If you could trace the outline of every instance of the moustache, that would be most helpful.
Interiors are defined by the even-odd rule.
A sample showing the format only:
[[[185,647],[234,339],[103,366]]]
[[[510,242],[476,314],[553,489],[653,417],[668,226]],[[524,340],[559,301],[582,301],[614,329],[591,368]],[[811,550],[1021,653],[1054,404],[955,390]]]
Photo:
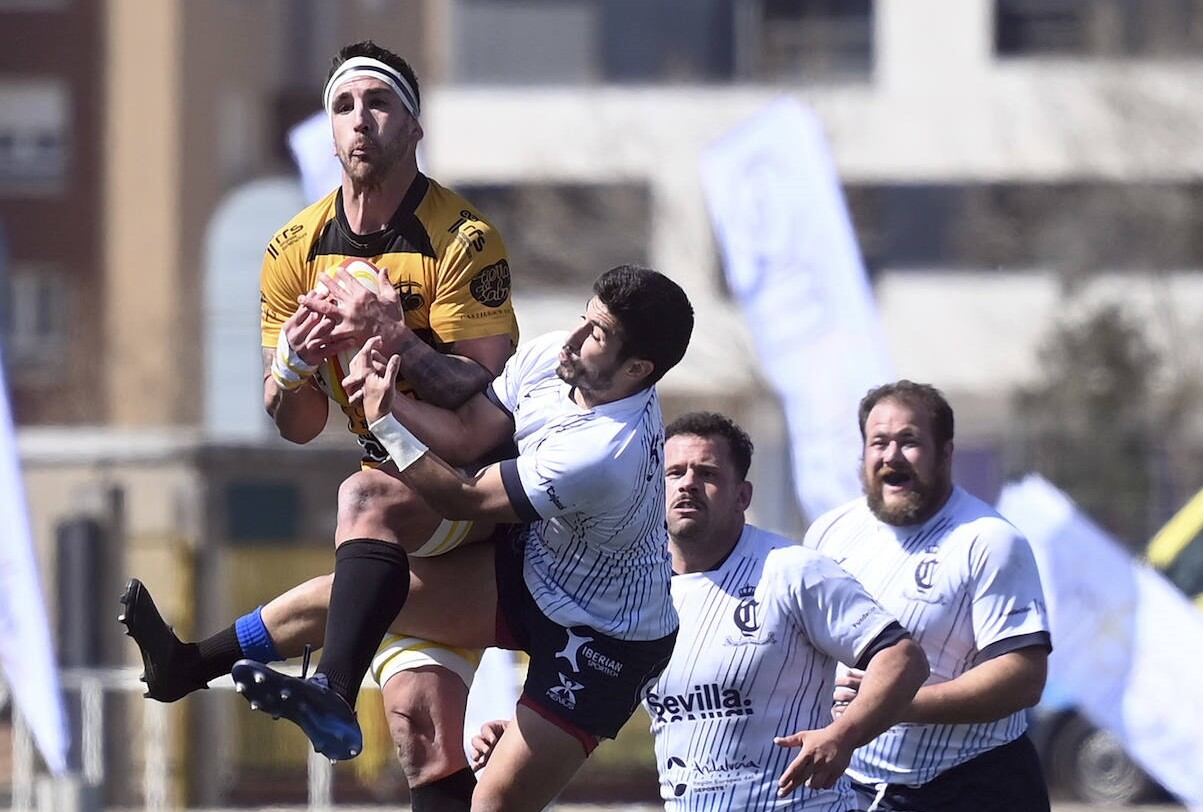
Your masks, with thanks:
[[[897,485],[907,481],[919,482],[919,479],[911,467],[897,467],[886,465],[879,469],[874,475],[874,481],[878,483],[884,482],[888,484]]]

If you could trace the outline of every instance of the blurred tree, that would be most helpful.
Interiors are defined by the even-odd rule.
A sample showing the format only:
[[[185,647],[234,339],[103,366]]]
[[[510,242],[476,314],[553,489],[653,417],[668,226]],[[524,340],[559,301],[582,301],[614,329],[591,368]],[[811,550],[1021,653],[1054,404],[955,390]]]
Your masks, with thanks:
[[[1119,304],[1105,303],[1064,318],[1047,337],[1040,351],[1042,379],[1015,391],[1013,406],[1018,425],[1014,459],[1010,460],[1011,473],[1038,472],[1068,492],[1087,513],[1118,538],[1140,552],[1163,516],[1160,495],[1164,493],[1165,443],[1176,434],[1172,426],[1182,421],[1181,399],[1158,392],[1163,364],[1138,322],[1128,316]]]

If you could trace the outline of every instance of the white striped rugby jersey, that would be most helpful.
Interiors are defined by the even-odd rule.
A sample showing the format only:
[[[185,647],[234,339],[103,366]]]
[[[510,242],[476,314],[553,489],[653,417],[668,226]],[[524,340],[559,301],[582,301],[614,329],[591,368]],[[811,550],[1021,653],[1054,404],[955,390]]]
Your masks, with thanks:
[[[884,607],[898,618],[924,650],[932,670],[927,685],[949,681],[989,658],[1030,645],[1050,646],[1049,625],[1040,579],[1027,539],[988,505],[956,486],[948,500],[934,516],[919,526],[893,527],[875,519],[862,498],[823,515],[808,529],[803,544],[828,554],[855,576]],[[1020,711],[993,722],[969,724],[898,724],[855,753],[849,774],[867,783],[923,784],[950,768],[1019,737],[1027,727],[1025,713]]]
[[[672,659],[643,700],[652,722],[662,798],[668,811],[809,810],[832,812],[854,809],[852,792],[846,777],[826,791],[801,788],[787,798],[777,799],[777,781],[799,750],[774,745],[772,738],[830,725],[835,668],[838,661],[858,662],[891,625],[903,636],[894,618],[881,608],[852,577],[825,556],[804,548],[787,538],[746,525],[737,546],[715,570],[673,576],[672,595],[681,623]]]
[[[584,410],[570,398],[571,387],[557,376],[558,357],[568,332],[546,334],[519,347],[488,391],[489,399],[513,416],[519,457],[501,463],[501,475],[511,502],[522,519],[531,523],[526,530],[524,572],[526,584],[544,615],[564,626],[586,625],[609,636],[629,640],[656,640],[676,630],[677,618],[669,593],[671,566],[667,543],[663,456],[664,429],[659,401],[653,386],[617,401]]]

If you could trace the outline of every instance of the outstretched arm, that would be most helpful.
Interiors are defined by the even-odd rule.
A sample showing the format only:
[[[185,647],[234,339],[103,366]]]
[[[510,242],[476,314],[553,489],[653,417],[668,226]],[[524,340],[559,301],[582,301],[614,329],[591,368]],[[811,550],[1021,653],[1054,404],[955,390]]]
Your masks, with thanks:
[[[832,787],[846,769],[856,748],[866,744],[897,721],[929,673],[928,663],[920,647],[908,637],[882,649],[873,656],[864,672],[858,697],[829,725],[819,730],[798,732],[792,735],[775,739],[773,743],[785,747],[800,747],[801,751],[778,780],[779,796],[786,796],[805,783],[814,788]]]
[[[445,461],[455,465],[467,465],[480,459],[499,445],[512,438],[514,427],[509,415],[495,405],[479,391],[454,410],[411,398],[392,398],[390,408],[393,415],[420,441]],[[364,382],[367,376],[386,369],[388,360],[381,350],[384,342],[380,339],[372,339],[364,346],[361,357],[355,358],[342,385],[352,403],[361,402],[364,396]]]
[[[410,383],[419,397],[429,403],[446,408],[457,408],[483,390],[500,372],[506,360],[513,352],[513,342],[508,334],[454,342],[447,353],[439,352],[418,338],[414,332],[406,328],[391,351],[400,357],[400,372]]]
[[[352,369],[363,378],[362,396],[364,411],[372,432],[388,451],[398,470],[400,478],[426,500],[437,512],[449,519],[486,519],[499,522],[515,522],[519,519],[506,490],[498,466],[490,466],[473,478],[466,477],[433,453],[421,439],[398,420],[392,409],[401,399],[395,397],[395,384],[400,362],[395,354],[382,365],[381,339],[375,338],[368,342],[352,362]],[[430,406],[407,413],[410,419],[419,418],[422,432],[430,436],[432,432],[460,430],[473,442],[485,448],[495,447],[512,434],[512,424],[504,413],[481,395],[477,395],[457,413]]]

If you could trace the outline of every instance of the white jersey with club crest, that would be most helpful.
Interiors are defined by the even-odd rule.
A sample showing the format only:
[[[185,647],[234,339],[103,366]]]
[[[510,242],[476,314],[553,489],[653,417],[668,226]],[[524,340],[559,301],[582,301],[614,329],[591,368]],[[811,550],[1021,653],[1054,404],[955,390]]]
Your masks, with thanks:
[[[890,526],[874,518],[863,498],[823,515],[808,529],[803,544],[827,554],[854,575],[885,608],[895,615],[923,649],[932,669],[926,685],[948,682],[991,657],[1033,645],[1051,647],[1046,608],[1034,557],[1026,539],[990,506],[957,486],[943,507],[922,525],[903,527]],[[948,769],[1018,737],[1027,729],[1025,712],[1019,711],[996,721],[973,724],[898,724],[855,753],[849,773],[865,783],[923,784]]]
[[[501,476],[512,505],[529,527],[525,530],[524,580],[543,614],[565,627],[583,625],[622,640],[655,640],[670,634],[678,625],[669,594],[671,567],[667,544],[663,454],[664,430],[659,401],[654,387],[590,409],[580,407],[571,397],[571,387],[557,376],[559,353],[568,333],[550,333],[520,346],[485,395],[513,417],[519,457],[501,462]]]
[[[798,751],[773,745],[773,738],[829,725],[836,661],[858,662],[896,621],[869,596],[857,581],[828,558],[781,536],[747,525],[731,554],[715,570],[672,576],[672,597],[681,621],[673,657],[644,699],[654,735],[662,798],[668,811],[809,810],[832,812],[854,809],[854,796],[845,778],[828,790],[800,789],[787,798],[777,798],[777,781]]]

